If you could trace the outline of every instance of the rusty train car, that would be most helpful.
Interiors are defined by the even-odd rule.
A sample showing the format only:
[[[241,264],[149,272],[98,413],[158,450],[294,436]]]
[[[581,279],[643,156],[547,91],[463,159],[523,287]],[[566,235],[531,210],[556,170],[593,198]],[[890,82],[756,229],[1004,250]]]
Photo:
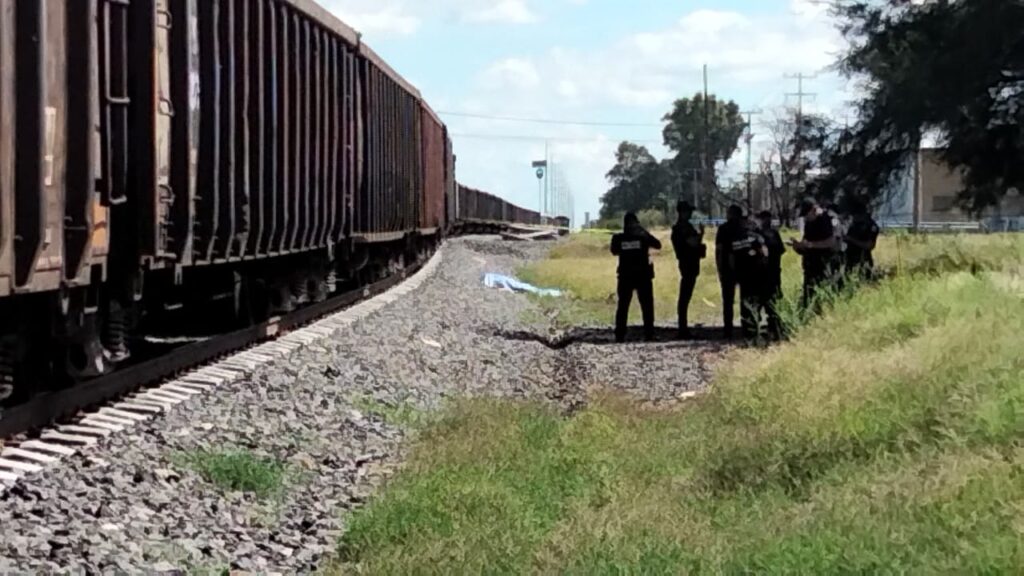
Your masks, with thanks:
[[[360,35],[311,0],[0,0],[0,402],[41,392],[37,383],[67,384],[105,374],[127,362],[143,334],[222,331],[321,300],[342,287],[378,279],[431,250],[461,222],[540,222],[540,215],[455,183],[455,158],[447,128],[414,88],[361,41]]]
[[[532,225],[541,225],[541,213],[516,206],[492,194],[459,184],[458,189],[458,200],[462,215],[458,223],[462,226],[477,227],[495,222],[503,222]]]

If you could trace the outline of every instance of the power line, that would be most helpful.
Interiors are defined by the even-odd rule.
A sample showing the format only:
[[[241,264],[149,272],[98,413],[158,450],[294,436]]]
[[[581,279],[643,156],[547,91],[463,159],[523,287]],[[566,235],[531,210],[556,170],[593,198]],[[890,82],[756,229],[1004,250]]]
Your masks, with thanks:
[[[576,121],[536,118],[518,117],[494,115],[444,111],[437,112],[441,115],[461,117],[504,121],[559,125],[593,126],[612,127],[653,127],[662,128],[664,124],[644,123],[614,122],[584,121]]]
[[[494,140],[524,141],[539,142],[549,141],[554,142],[600,142],[604,141],[615,142],[619,139],[612,139],[597,137],[554,137],[519,135],[481,134],[451,133],[452,137],[473,139]],[[663,144],[663,140],[647,139],[626,139],[627,141],[640,144]]]

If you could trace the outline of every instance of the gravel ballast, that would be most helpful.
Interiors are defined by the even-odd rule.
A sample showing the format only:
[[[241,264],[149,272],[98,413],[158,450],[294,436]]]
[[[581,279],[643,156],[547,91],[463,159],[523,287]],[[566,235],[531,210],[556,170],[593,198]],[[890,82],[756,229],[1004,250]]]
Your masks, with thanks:
[[[76,573],[201,572],[227,569],[263,573],[305,573],[315,570],[333,551],[344,526],[345,512],[361,505],[399,465],[406,432],[388,413],[438,409],[446,399],[471,395],[548,399],[568,411],[581,407],[594,388],[620,389],[653,403],[671,402],[704,386],[722,349],[717,343],[683,342],[612,345],[610,331],[591,331],[576,341],[528,322],[534,305],[524,296],[482,287],[484,272],[512,273],[525,261],[543,257],[550,244],[504,243],[491,237],[453,239],[442,249],[440,265],[419,289],[355,322],[350,328],[263,367],[249,377],[192,400],[126,433],[118,434],[40,474],[29,477],[0,497],[0,573]],[[284,464],[284,486],[262,499],[246,492],[231,492],[207,482],[183,461],[200,450],[234,450]]]

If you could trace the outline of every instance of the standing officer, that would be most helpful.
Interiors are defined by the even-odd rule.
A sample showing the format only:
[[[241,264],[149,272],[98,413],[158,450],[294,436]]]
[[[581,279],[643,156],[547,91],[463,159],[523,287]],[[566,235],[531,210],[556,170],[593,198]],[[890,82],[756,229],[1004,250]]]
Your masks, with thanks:
[[[683,199],[677,205],[678,221],[672,230],[671,239],[678,262],[680,274],[680,289],[677,309],[679,334],[682,339],[690,339],[690,334],[688,324],[688,309],[700,271],[701,260],[706,257],[706,247],[702,241],[704,233],[703,225],[698,229],[690,223],[695,208]]]
[[[799,215],[804,219],[803,240],[791,242],[795,251],[803,257],[804,282],[803,291],[803,304],[805,308],[811,304],[817,290],[826,285],[832,273],[834,259],[837,247],[832,218],[812,199],[806,199],[800,203]]]
[[[654,312],[653,289],[654,269],[649,258],[649,249],[661,250],[662,246],[660,242],[643,228],[635,214],[631,212],[624,216],[624,232],[613,236],[611,244],[611,253],[619,257],[617,290],[618,298],[615,332],[616,342],[624,342],[627,330],[629,309],[635,290],[642,311],[646,341],[652,340],[654,335]]]
[[[768,253],[765,242],[754,222],[748,219],[740,219],[740,225],[727,248],[730,252],[731,268],[733,277],[740,290],[741,322],[743,337],[747,339],[753,339],[757,337],[759,323],[757,313],[760,305]]]
[[[734,243],[745,238],[747,229],[742,208],[737,205],[731,205],[727,211],[727,220],[718,230],[716,234],[716,262],[722,294],[724,329],[724,334],[727,339],[731,339],[733,334],[735,295],[739,280],[738,270],[733,248]]]
[[[763,239],[768,252],[766,267],[761,286],[761,308],[766,312],[769,333],[771,337],[779,340],[782,336],[782,326],[777,307],[779,302],[783,297],[781,283],[782,258],[787,249],[778,230],[773,227],[771,211],[764,211],[758,214],[758,218],[760,225],[759,232]]]
[[[872,253],[876,246],[880,228],[871,216],[866,203],[860,199],[856,198],[850,201],[851,222],[845,236],[846,250],[846,256],[845,261],[847,274],[856,275],[862,280],[868,280],[872,277],[874,264]]]

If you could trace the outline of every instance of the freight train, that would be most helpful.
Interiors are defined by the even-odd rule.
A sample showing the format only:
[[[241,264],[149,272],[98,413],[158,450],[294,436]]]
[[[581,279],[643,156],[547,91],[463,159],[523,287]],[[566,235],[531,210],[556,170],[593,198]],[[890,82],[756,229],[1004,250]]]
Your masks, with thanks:
[[[252,323],[328,297],[333,292],[381,278],[430,252],[449,234],[514,223],[540,224],[540,215],[456,182],[452,142],[446,127],[414,88],[362,42],[359,34],[311,0],[0,0],[0,396],[14,403],[51,386],[64,386],[106,374],[131,361],[133,352],[155,334],[212,334]]]

